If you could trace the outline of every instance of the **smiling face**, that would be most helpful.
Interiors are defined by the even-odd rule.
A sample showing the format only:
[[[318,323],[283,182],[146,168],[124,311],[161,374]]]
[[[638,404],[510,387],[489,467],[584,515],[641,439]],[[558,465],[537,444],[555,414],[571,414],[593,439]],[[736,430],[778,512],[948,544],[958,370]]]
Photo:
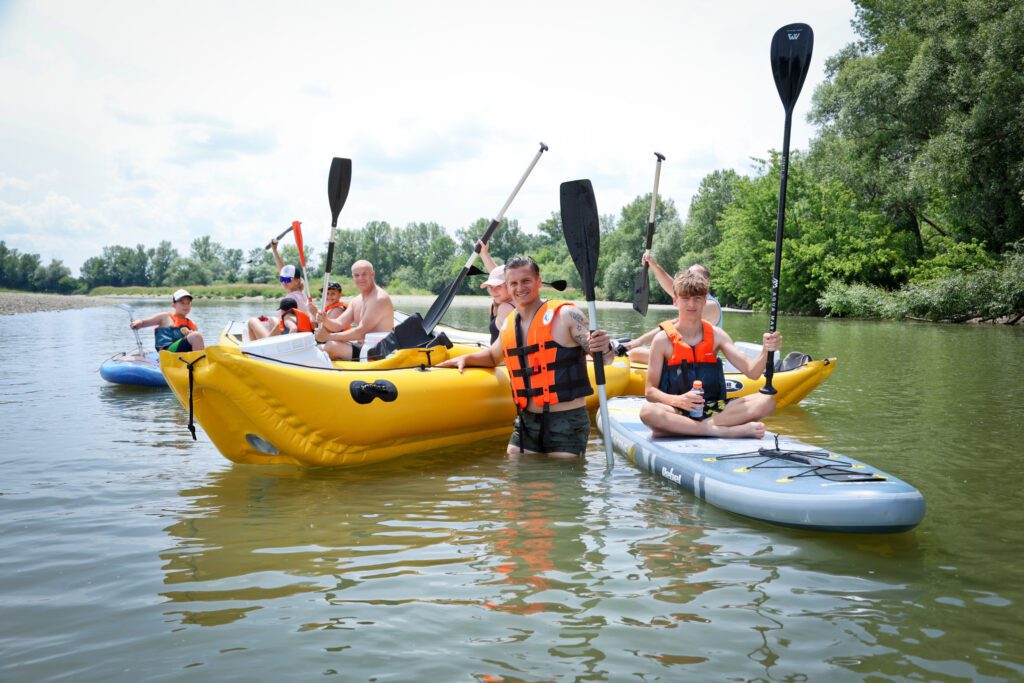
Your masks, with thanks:
[[[187,317],[191,310],[193,301],[192,297],[186,296],[173,303],[172,306],[178,316]]]
[[[373,289],[375,272],[371,263],[365,260],[356,261],[352,266],[351,271],[354,284],[360,292],[367,292]]]
[[[341,296],[340,290],[334,289],[328,289],[326,295],[326,299],[327,305],[332,305],[336,303],[340,300]]]
[[[511,296],[513,305],[521,308],[529,306],[539,298],[541,286],[541,278],[528,266],[506,269],[506,286]]]
[[[486,288],[494,303],[498,305],[511,302],[512,301],[512,297],[506,284],[502,284],[500,285],[488,285]]]

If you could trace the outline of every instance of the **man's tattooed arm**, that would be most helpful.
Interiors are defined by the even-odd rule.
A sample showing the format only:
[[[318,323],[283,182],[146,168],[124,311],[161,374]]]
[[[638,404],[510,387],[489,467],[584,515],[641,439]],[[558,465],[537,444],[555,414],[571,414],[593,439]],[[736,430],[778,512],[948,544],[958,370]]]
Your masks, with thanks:
[[[571,336],[584,350],[588,350],[590,333],[589,328],[589,322],[586,316],[578,308],[566,306],[562,310],[568,317],[569,332]]]

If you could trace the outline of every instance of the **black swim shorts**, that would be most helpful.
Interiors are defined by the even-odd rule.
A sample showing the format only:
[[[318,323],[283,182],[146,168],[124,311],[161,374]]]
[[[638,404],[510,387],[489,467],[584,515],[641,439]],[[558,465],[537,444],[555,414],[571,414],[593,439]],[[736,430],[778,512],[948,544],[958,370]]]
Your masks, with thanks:
[[[524,411],[516,418],[509,444],[517,450],[521,448],[530,451],[545,453],[554,452],[566,452],[584,456],[590,429],[590,417],[585,407],[565,411],[544,413],[535,413]]]

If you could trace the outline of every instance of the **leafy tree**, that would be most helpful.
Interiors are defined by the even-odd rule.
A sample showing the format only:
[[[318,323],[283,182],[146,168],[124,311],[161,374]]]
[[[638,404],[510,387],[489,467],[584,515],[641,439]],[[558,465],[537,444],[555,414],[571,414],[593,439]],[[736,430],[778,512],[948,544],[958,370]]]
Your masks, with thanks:
[[[1024,4],[1010,0],[933,0],[916,4],[891,0],[859,0],[855,27],[862,38],[827,61],[827,80],[815,91],[812,118],[822,129],[812,148],[820,170],[840,179],[865,200],[871,201],[893,226],[913,234],[920,257],[931,232],[958,240],[984,242],[997,250],[1024,235],[1024,119],[1019,115],[1024,101],[1024,47]]]
[[[172,247],[171,242],[165,240],[160,242],[156,248],[148,250],[149,262],[150,284],[157,286],[165,286],[168,284],[166,280],[167,273],[173,261],[180,256],[178,251]]]
[[[602,239],[597,280],[603,287],[603,295],[610,300],[627,301],[632,299],[634,282],[641,269],[641,259],[644,249],[650,211],[651,193],[638,197],[622,209],[620,218],[613,232]],[[678,214],[672,199],[659,197],[655,214],[655,236],[665,232],[671,233],[680,229]]]

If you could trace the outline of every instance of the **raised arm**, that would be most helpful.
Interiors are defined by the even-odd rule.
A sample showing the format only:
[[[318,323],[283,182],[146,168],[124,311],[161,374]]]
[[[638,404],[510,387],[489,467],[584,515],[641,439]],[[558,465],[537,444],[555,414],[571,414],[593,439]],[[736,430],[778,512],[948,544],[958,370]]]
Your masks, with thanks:
[[[488,272],[496,268],[498,264],[494,260],[489,253],[489,243],[483,242],[478,240],[477,243],[480,247],[479,255]]]
[[[275,238],[271,243],[271,249],[276,262],[277,270],[279,274],[284,265],[285,265],[278,251],[278,242]]]
[[[652,255],[645,254],[642,258],[642,262],[645,261],[649,265],[661,287],[668,293],[670,297],[674,297],[672,277],[656,262]]]

